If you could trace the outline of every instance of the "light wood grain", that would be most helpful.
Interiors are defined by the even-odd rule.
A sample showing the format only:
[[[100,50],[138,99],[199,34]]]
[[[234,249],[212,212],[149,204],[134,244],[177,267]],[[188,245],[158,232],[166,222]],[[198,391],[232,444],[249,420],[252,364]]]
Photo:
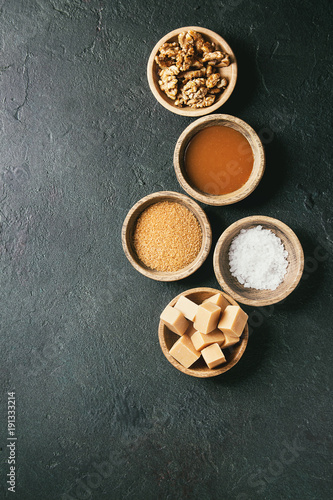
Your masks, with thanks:
[[[160,320],[158,332],[160,345],[163,353],[171,364],[180,371],[188,375],[201,378],[213,377],[221,374],[232,368],[241,358],[247,346],[249,333],[247,323],[238,343],[228,348],[223,350],[227,360],[224,364],[212,369],[208,368],[202,356],[189,369],[183,366],[170,355],[169,351],[174,343],[179,339],[178,335],[170,331],[168,327]],[[170,301],[169,306],[174,306],[181,294],[199,305],[204,300],[217,293],[221,293],[228,300],[231,305],[238,305],[234,299],[220,290],[206,287],[200,287],[187,290]]]
[[[244,304],[255,306],[265,306],[277,303],[284,299],[295,289],[301,278],[304,267],[304,253],[300,242],[294,232],[284,223],[274,218],[263,216],[252,216],[241,219],[230,226],[223,232],[216,245],[213,258],[214,271],[218,282],[224,290],[238,301]],[[260,225],[265,229],[269,229],[280,238],[285,248],[288,252],[288,263],[287,273],[282,283],[274,290],[257,290],[253,288],[246,288],[231,274],[229,266],[229,249],[232,241],[241,229],[248,229],[256,226]]]
[[[232,204],[242,200],[251,194],[258,185],[263,175],[265,168],[265,156],[263,146],[256,132],[245,122],[234,116],[223,114],[217,114],[215,115],[202,117],[190,124],[182,133],[176,143],[173,160],[175,172],[180,185],[189,195],[205,204],[219,206]],[[192,186],[186,172],[185,163],[185,152],[188,145],[193,136],[201,130],[207,127],[215,125],[231,127],[241,133],[248,141],[252,149],[254,159],[253,168],[248,181],[238,190],[228,194],[222,195],[212,195],[204,193],[196,188]]]
[[[206,115],[215,111],[225,103],[233,92],[237,79],[237,65],[236,58],[229,44],[218,34],[208,29],[195,26],[188,26],[173,30],[166,35],[157,42],[150,55],[147,66],[147,75],[149,86],[153,94],[159,103],[173,113],[184,116],[195,117]],[[174,105],[174,101],[167,96],[160,88],[158,82],[159,78],[158,73],[158,67],[155,61],[155,57],[163,43],[177,41],[180,32],[193,30],[203,35],[206,40],[214,43],[218,50],[227,53],[230,57],[231,64],[227,67],[217,68],[222,77],[226,77],[229,83],[226,89],[216,99],[213,105],[206,108],[198,109],[187,107],[180,108]]]
[[[187,277],[193,273],[203,264],[209,253],[212,241],[212,234],[210,224],[206,215],[202,209],[196,202],[185,195],[176,192],[168,191],[162,191],[148,195],[137,202],[129,211],[124,221],[121,234],[124,253],[134,268],[142,274],[152,279],[159,281],[176,281]],[[185,206],[194,214],[198,221],[202,231],[202,245],[199,254],[193,262],[181,270],[174,272],[159,272],[146,267],[139,259],[133,247],[133,234],[136,222],[139,216],[148,206],[160,201],[172,201],[177,202]]]

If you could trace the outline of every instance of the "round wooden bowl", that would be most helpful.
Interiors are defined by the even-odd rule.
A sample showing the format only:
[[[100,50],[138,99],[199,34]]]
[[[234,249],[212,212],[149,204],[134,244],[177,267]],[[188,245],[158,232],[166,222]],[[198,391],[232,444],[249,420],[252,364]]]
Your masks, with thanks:
[[[223,38],[214,32],[205,28],[193,26],[188,26],[173,30],[158,41],[151,53],[148,61],[147,70],[147,75],[149,86],[153,94],[159,103],[167,109],[175,114],[192,117],[196,117],[205,115],[217,110],[221,106],[225,103],[232,93],[236,83],[237,77],[237,64],[235,56],[231,48]],[[188,106],[181,108],[174,105],[174,101],[167,96],[160,88],[158,82],[159,78],[158,71],[158,67],[155,61],[155,57],[163,43],[177,41],[179,33],[189,30],[193,30],[203,35],[206,40],[215,44],[218,50],[228,54],[231,62],[229,67],[215,68],[220,72],[221,76],[226,78],[229,82],[227,88],[218,96],[212,106],[199,109],[195,109]]]
[[[265,157],[263,145],[255,131],[244,121],[234,116],[223,114],[210,115],[198,119],[189,125],[182,133],[176,143],[173,160],[175,172],[180,185],[189,195],[205,204],[219,206],[232,204],[242,200],[252,193],[259,183],[263,175],[265,168]],[[229,127],[234,129],[241,133],[248,141],[252,149],[254,160],[252,171],[248,180],[240,189],[225,195],[213,195],[205,193],[192,186],[186,172],[185,163],[185,154],[187,146],[194,135],[204,128],[217,125]]]
[[[214,269],[217,280],[222,288],[239,302],[253,306],[265,306],[279,302],[288,296],[296,287],[299,282],[303,272],[304,264],[304,253],[300,242],[295,234],[287,225],[276,219],[264,216],[251,216],[242,219],[229,226],[221,235],[216,245],[214,252],[213,261]],[[256,226],[260,225],[265,229],[269,229],[279,237],[288,253],[287,259],[289,264],[287,270],[284,280],[275,290],[259,290],[252,288],[246,288],[231,274],[229,266],[229,249],[232,241],[241,229],[248,229]]]
[[[152,279],[159,281],[174,281],[182,279],[192,274],[203,264],[209,253],[212,241],[212,234],[210,224],[205,213],[199,205],[187,196],[176,192],[168,191],[162,191],[148,195],[137,202],[129,211],[124,221],[121,234],[123,249],[127,258],[134,268],[142,274]],[[136,221],[140,215],[148,206],[160,201],[172,201],[180,203],[189,209],[196,217],[200,225],[202,232],[202,246],[196,258],[192,263],[180,270],[173,272],[161,272],[153,270],[145,266],[139,259],[133,247],[133,237]]]
[[[185,368],[168,353],[172,346],[180,337],[174,333],[160,320],[158,332],[160,345],[163,353],[171,364],[180,371],[188,375],[201,378],[206,378],[219,375],[231,369],[241,358],[247,346],[249,332],[247,323],[238,343],[225,349],[222,348],[227,361],[223,364],[212,369],[208,368],[202,356],[189,368]],[[231,305],[238,305],[234,299],[222,291],[211,288],[201,287],[187,290],[176,297],[168,304],[173,307],[181,294],[199,305],[204,300],[217,293],[221,293],[229,301]]]

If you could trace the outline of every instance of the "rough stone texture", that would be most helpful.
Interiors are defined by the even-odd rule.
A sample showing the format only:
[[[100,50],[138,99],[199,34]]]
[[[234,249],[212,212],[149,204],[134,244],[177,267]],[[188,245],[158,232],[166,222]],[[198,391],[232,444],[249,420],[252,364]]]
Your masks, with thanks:
[[[181,500],[254,500],[328,500],[332,488],[330,465],[332,454],[331,426],[332,354],[332,252],[333,234],[331,196],[332,182],[330,118],[331,101],[330,20],[333,5],[327,0],[315,2],[282,0],[170,2],[102,0],[0,0],[0,133],[0,152],[1,374],[2,400],[0,418],[1,458],[1,498],[11,498],[7,488],[7,391],[15,390],[17,403],[17,500],[81,499]],[[247,308],[252,329],[248,348],[241,362],[227,374],[212,380],[193,379],[178,372],[166,361],[159,348],[157,330],[159,313],[174,295],[192,286],[217,286],[212,267],[212,253],[200,271],[178,283],[157,283],[142,276],[129,265],[121,249],[120,232],[124,217],[134,202],[151,192],[164,189],[181,191],[173,172],[172,155],[177,137],[192,120],[169,113],[154,100],[146,80],[146,65],[150,51],[159,38],[172,29],[190,24],[205,26],[223,35],[235,50],[239,64],[239,79],[233,95],[220,111],[245,119],[262,137],[267,153],[267,170],[259,187],[249,198],[231,207],[205,207],[213,228],[214,244],[227,225],[251,213],[277,217],[292,227],[303,243],[306,259],[305,274],[298,289],[282,304],[259,309]]]

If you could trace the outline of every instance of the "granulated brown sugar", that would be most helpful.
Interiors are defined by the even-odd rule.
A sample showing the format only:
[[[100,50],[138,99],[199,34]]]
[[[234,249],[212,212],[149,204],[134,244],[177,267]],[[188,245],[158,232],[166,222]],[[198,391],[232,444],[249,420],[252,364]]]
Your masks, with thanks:
[[[134,248],[141,262],[151,269],[163,272],[172,272],[180,270],[190,264],[197,256],[200,250],[202,243],[202,233],[200,225],[193,213],[183,205],[177,202],[169,201],[162,201],[154,204],[145,209],[136,222],[133,238]]]

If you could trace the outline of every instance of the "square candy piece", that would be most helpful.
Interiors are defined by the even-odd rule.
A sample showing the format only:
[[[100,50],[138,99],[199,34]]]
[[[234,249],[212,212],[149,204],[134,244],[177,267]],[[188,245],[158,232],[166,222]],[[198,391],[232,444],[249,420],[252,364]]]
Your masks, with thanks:
[[[160,318],[163,322],[170,330],[178,335],[182,336],[185,332],[189,325],[189,322],[184,316],[181,312],[168,305],[161,314]]]
[[[213,303],[207,302],[199,305],[198,309],[194,323],[194,328],[198,331],[205,334],[209,333],[215,329],[216,329],[219,319],[221,311],[221,308]]]
[[[238,337],[240,337],[243,331],[247,321],[248,315],[238,306],[233,306],[231,305],[226,307],[226,308],[222,314],[221,318],[218,324],[218,328],[226,334],[232,334]]]
[[[216,343],[220,345],[225,341],[225,337],[223,333],[218,329],[216,329],[206,335],[194,329],[190,332],[187,331],[190,338],[196,350],[200,351],[209,345]],[[237,340],[238,342],[238,337]]]
[[[217,343],[214,343],[205,348],[201,351],[203,357],[208,367],[212,369],[221,364],[227,361],[220,347]]]
[[[226,333],[224,333],[224,341],[221,345],[222,348],[224,349],[238,343],[240,339],[238,336],[232,334]]]
[[[220,307],[222,312],[223,311],[224,311],[227,306],[231,304],[229,302],[221,293],[217,293],[208,298],[203,301],[203,303],[205,303],[209,302],[214,304]]]
[[[194,321],[197,312],[198,306],[198,305],[186,297],[184,296],[180,296],[175,305],[174,308],[182,312],[185,317],[186,318],[191,321]]]
[[[169,352],[176,360],[186,368],[189,368],[194,362],[198,360],[201,355],[202,354],[195,349],[191,340],[186,333],[180,338],[179,338],[171,348]]]

